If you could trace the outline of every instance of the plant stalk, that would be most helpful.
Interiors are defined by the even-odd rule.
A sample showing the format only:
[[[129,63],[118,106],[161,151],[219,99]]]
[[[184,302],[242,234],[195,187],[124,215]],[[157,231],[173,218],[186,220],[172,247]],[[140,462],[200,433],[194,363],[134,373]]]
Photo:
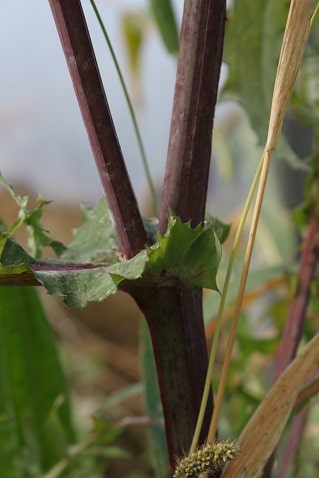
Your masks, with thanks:
[[[189,222],[194,227],[203,222],[205,211],[211,152],[213,122],[221,67],[226,11],[226,0],[190,0],[185,2],[181,29],[176,82],[163,193],[160,206],[159,233],[165,234],[170,209],[184,222]],[[193,288],[186,291],[175,289],[159,289],[154,300],[146,304],[143,309],[150,328],[157,366],[165,419],[168,444],[172,471],[176,465],[176,457],[183,455],[190,447],[201,402],[208,362],[202,315],[202,293],[200,289]],[[210,393],[199,440],[199,445],[205,441],[208,430],[208,417],[213,408],[212,393]],[[160,310],[156,310],[155,300],[159,304]]]
[[[149,325],[156,364],[164,415],[167,440],[172,473],[176,465],[177,456],[183,456],[190,446],[195,426],[205,379],[208,358],[203,324],[203,320],[194,320],[202,315],[202,304],[201,289],[187,289],[163,288],[148,290],[146,294],[140,290],[134,296]],[[205,421],[208,426],[212,405],[212,395],[210,395],[206,411]],[[200,437],[201,443],[205,442],[207,427],[205,427]]]
[[[226,13],[226,0],[189,0],[185,2],[181,31],[176,82],[167,159],[165,176],[160,209],[159,229],[162,234],[166,232],[168,210],[170,209],[185,222],[190,221],[192,226],[196,226],[204,220],[211,153],[211,149],[213,122],[219,82],[222,54]]]
[[[306,316],[307,307],[309,302],[310,292],[310,286],[314,276],[319,259],[319,246],[318,241],[319,237],[318,226],[318,220],[316,206],[313,209],[313,214],[311,215],[306,238],[304,242],[300,264],[297,287],[295,296],[291,302],[289,308],[288,316],[284,331],[283,337],[279,348],[274,376],[274,382],[279,377],[295,356],[302,334],[303,326]]]
[[[56,25],[83,118],[103,187],[114,222],[122,253],[126,258],[130,258],[146,246],[146,236],[134,193],[128,175],[114,126],[94,53],[80,0],[49,0]]]

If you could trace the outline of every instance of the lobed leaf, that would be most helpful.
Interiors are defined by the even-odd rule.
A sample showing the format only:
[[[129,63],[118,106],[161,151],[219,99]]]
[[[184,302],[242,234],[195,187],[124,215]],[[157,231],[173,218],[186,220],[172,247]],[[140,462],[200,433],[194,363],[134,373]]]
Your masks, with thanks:
[[[50,201],[48,201],[41,196],[38,197],[35,208],[31,209],[27,208],[29,200],[28,196],[22,196],[16,193],[13,187],[8,183],[0,173],[0,183],[8,192],[16,203],[19,208],[18,217],[8,228],[1,220],[0,235],[0,252],[2,251],[7,237],[11,237],[17,229],[24,225],[27,227],[28,235],[28,246],[32,255],[36,257],[40,257],[44,247],[48,246],[52,248],[56,255],[60,255],[64,251],[65,247],[62,243],[51,238],[48,234],[41,222],[43,209],[44,206],[50,203]]]
[[[169,222],[168,231],[164,236],[158,235],[158,241],[155,245],[148,249],[148,255],[149,261],[146,267],[145,274],[150,282],[157,282],[167,285],[173,285],[178,283],[183,286],[190,287],[203,287],[217,290],[216,276],[221,257],[221,247],[218,239],[211,224],[207,223],[203,226],[200,225],[193,229],[189,224],[183,224],[179,218],[170,215]]]
[[[2,276],[10,274],[11,279],[16,274],[27,272],[34,275],[34,280],[44,285],[49,294],[64,296],[65,302],[70,306],[84,307],[88,301],[101,301],[118,290],[123,285],[126,291],[130,291],[130,283],[134,282],[134,286],[151,287],[155,285],[186,287],[203,287],[217,290],[216,275],[221,257],[221,246],[211,221],[192,229],[189,224],[183,224],[178,217],[171,216],[167,233],[163,236],[158,234],[154,245],[143,250],[130,260],[123,260],[118,251],[112,223],[104,198],[95,209],[83,209],[84,225],[74,233],[74,239],[70,246],[61,255],[59,259],[40,260],[32,257],[17,243],[7,237],[0,258]],[[228,227],[215,220],[218,233],[223,241],[228,233]],[[147,224],[152,235],[156,226]]]
[[[81,227],[73,231],[73,241],[60,257],[62,260],[81,262],[88,262],[101,261],[111,263],[118,260],[117,251],[119,247],[112,221],[105,198],[103,196],[95,208],[81,207],[83,223]]]

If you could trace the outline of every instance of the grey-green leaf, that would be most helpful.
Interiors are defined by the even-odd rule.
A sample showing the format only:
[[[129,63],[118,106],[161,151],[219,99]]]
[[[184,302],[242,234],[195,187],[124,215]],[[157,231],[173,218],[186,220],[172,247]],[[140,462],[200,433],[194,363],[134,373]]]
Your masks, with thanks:
[[[64,253],[59,257],[64,260],[80,262],[88,262],[101,261],[111,263],[117,261],[117,255],[118,243],[110,215],[105,199],[103,196],[95,208],[82,207],[82,211],[83,225],[73,233],[73,240]]]

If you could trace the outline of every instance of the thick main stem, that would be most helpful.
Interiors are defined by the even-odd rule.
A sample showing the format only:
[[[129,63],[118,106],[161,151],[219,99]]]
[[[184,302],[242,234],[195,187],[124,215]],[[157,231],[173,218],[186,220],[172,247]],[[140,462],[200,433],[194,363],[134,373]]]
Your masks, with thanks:
[[[185,454],[189,447],[196,423],[204,383],[207,364],[207,353],[203,322],[196,319],[202,315],[201,289],[189,289],[161,288],[148,291],[147,295],[136,297],[139,305],[144,313],[149,325],[153,346],[157,369],[164,414],[167,440],[172,472],[176,464],[177,457]],[[212,397],[210,397],[206,412],[206,422],[208,425],[212,404]],[[203,443],[207,431],[207,427],[203,431],[200,438]]]
[[[222,56],[226,10],[226,0],[190,0],[185,2],[180,39],[176,84],[165,177],[160,210],[159,230],[162,234],[166,231],[169,208],[184,222],[190,221],[191,226],[196,226],[204,220],[211,153],[212,130]],[[183,454],[189,449],[200,407],[208,360],[204,333],[202,311],[202,294],[200,289],[190,289],[184,292],[177,288],[170,290],[160,289],[156,298],[161,308],[159,315],[147,303],[144,310],[151,332],[159,376],[172,469],[176,464],[176,456]],[[214,403],[210,394],[199,443],[204,442],[208,429],[208,420]]]
[[[128,259],[145,247],[146,237],[142,221],[128,175],[100,76],[83,11],[79,0],[49,0],[50,4],[74,87],[101,180],[112,216],[122,252]]]

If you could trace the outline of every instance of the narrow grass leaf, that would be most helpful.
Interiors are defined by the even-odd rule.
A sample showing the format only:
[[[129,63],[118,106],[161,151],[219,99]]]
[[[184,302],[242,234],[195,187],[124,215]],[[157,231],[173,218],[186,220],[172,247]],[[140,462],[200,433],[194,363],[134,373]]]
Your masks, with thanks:
[[[150,2],[151,10],[159,30],[160,34],[165,45],[169,53],[176,55],[178,51],[179,43],[179,38],[178,29],[173,7],[171,0],[149,0]]]
[[[146,412],[150,419],[163,420],[163,414],[157,376],[155,363],[150,336],[149,332],[144,321],[141,325],[141,343],[142,347],[141,362],[141,368],[144,387],[144,393]],[[157,478],[168,478],[170,475],[169,471],[170,469],[164,426],[156,423],[151,423],[149,427],[149,431],[148,435],[150,452],[153,468]]]

